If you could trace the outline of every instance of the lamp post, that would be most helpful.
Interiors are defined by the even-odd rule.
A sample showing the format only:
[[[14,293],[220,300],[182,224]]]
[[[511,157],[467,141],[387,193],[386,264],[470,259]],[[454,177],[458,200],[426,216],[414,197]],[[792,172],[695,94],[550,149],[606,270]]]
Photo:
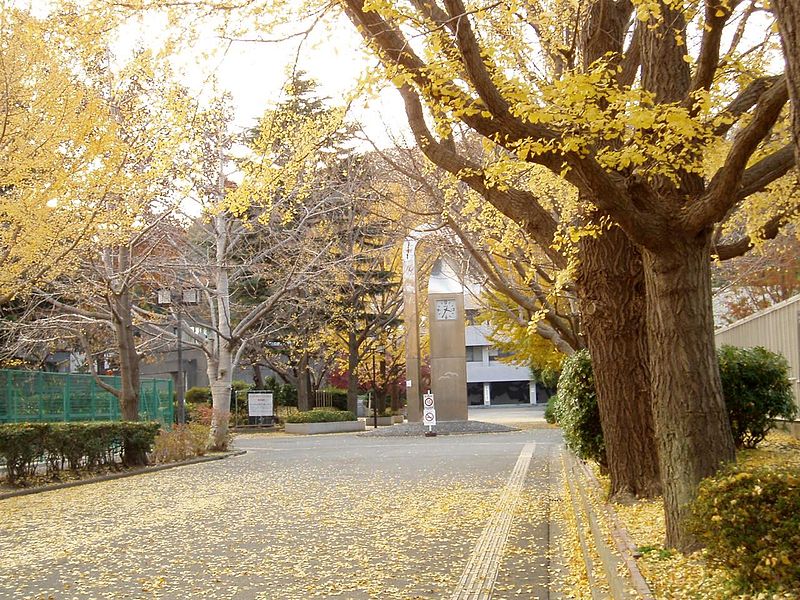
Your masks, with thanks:
[[[184,290],[180,288],[177,291],[177,298],[173,300],[171,290],[167,289],[158,290],[158,304],[164,306],[174,305],[176,309],[176,341],[177,367],[176,396],[178,404],[178,412],[177,416],[178,424],[184,425],[186,421],[185,404],[185,386],[183,362],[182,333],[183,324],[182,317],[182,308],[185,306],[195,305],[199,303],[199,290],[192,288]]]

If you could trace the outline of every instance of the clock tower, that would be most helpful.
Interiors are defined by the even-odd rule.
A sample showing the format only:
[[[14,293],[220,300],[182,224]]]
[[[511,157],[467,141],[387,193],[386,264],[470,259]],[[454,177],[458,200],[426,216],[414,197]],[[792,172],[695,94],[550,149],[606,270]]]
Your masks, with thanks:
[[[437,421],[467,420],[466,353],[464,301],[463,286],[455,272],[445,260],[437,259],[429,280],[428,291],[431,376],[431,390],[434,395]]]

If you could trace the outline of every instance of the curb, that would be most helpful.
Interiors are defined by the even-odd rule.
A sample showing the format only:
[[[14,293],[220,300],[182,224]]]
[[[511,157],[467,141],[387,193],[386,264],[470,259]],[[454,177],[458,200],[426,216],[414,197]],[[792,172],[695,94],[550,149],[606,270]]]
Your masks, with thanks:
[[[579,525],[578,533],[584,560],[591,585],[595,566],[602,570],[609,588],[610,597],[616,600],[631,598],[631,592],[641,600],[655,600],[652,592],[638,568],[634,545],[610,504],[603,501],[600,510],[595,511],[587,495],[590,489],[602,497],[603,491],[594,474],[583,462],[567,451],[563,465],[570,490],[571,508]],[[600,521],[608,528],[613,545],[609,545],[600,527]],[[595,565],[590,556],[590,544],[596,551],[600,562]],[[596,594],[592,584],[592,597],[600,599]]]
[[[7,499],[85,485],[118,479],[157,472],[174,468],[225,459],[246,454],[246,450],[238,450],[210,456],[196,457],[185,461],[156,465],[79,480],[45,485],[39,487],[22,489],[0,494],[0,501]]]
[[[646,580],[639,570],[636,559],[639,555],[636,547],[630,535],[621,522],[613,506],[609,502],[604,502],[604,508],[613,539],[616,547],[627,567],[635,590],[643,600],[653,600],[654,597]],[[580,465],[589,483],[598,490],[602,490],[601,486],[594,473],[581,461]]]

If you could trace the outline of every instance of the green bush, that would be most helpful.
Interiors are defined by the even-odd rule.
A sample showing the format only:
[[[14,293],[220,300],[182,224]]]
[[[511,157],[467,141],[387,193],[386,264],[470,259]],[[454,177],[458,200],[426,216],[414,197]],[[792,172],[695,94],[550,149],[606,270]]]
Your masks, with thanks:
[[[718,355],[723,394],[730,420],[735,443],[738,448],[755,448],[773,427],[775,418],[793,420],[797,414],[788,374],[788,363],[784,357],[760,347],[748,348],[739,348],[725,345],[718,350]]]
[[[331,394],[332,406],[339,410],[347,410],[347,391],[343,389],[334,387],[327,387],[319,390]]]
[[[46,442],[50,427],[48,423],[20,423],[0,425],[0,455],[5,461],[8,481],[12,484],[33,475],[36,470],[37,463],[42,460],[45,454]]]
[[[210,403],[212,398],[210,387],[193,387],[186,390],[184,397],[186,404]]]
[[[740,448],[754,448],[774,426],[774,420],[780,418],[791,420],[798,414],[793,398],[786,359],[761,347],[743,349],[724,345],[718,352],[722,389],[736,445]],[[602,466],[606,466],[605,449],[595,391],[590,357],[587,350],[582,350],[565,360],[559,381],[557,395],[550,399],[544,416],[548,422],[556,422],[562,427],[567,445],[579,458],[596,460]]]
[[[264,389],[273,392],[274,396],[273,395],[274,406],[292,406],[296,407],[298,402],[296,387],[290,384],[282,384],[274,377],[268,377],[264,383]]]
[[[547,423],[554,424],[558,422],[557,414],[558,408],[557,404],[558,400],[558,395],[554,395],[549,398],[545,409],[544,416]]]
[[[543,369],[537,374],[537,378],[544,387],[549,390],[555,390],[557,387],[560,375],[560,371],[548,367]]]
[[[147,453],[151,451],[154,446],[155,440],[161,428],[160,422],[121,422],[117,424],[120,430],[122,446],[122,459],[125,466],[142,465],[147,464]]]
[[[9,482],[13,483],[35,475],[38,462],[45,462],[49,474],[55,475],[67,466],[72,469],[116,464],[119,456],[125,465],[146,464],[148,452],[152,449],[160,424],[156,422],[60,422],[56,423],[25,423],[0,425],[0,458],[5,459]]]
[[[558,382],[555,418],[562,428],[567,446],[580,458],[594,460],[604,467],[606,463],[606,455],[597,402],[590,356],[587,350],[580,350],[564,361]]]
[[[350,411],[345,411],[326,409],[314,409],[310,411],[294,413],[286,417],[285,422],[290,423],[311,423],[332,422],[353,421],[357,420],[356,416]]]
[[[758,467],[750,470],[732,467],[702,482],[689,524],[691,530],[708,549],[708,557],[711,562],[723,566],[731,572],[733,583],[738,591],[752,592],[771,591],[787,591],[800,592],[800,469]]]

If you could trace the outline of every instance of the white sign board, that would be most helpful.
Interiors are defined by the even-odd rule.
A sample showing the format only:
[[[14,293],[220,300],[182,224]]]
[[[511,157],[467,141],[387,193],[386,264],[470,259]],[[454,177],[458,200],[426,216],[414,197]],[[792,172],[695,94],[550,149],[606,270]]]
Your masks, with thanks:
[[[412,380],[408,379],[410,380],[406,380],[406,386],[407,388],[411,388],[412,386]]]
[[[423,411],[423,426],[436,426],[436,414],[435,409],[426,407]]]
[[[427,393],[423,395],[423,408],[427,410],[428,409],[434,409],[434,397],[432,393]]]
[[[273,392],[248,392],[248,414],[252,417],[257,417],[274,416],[273,403]]]

